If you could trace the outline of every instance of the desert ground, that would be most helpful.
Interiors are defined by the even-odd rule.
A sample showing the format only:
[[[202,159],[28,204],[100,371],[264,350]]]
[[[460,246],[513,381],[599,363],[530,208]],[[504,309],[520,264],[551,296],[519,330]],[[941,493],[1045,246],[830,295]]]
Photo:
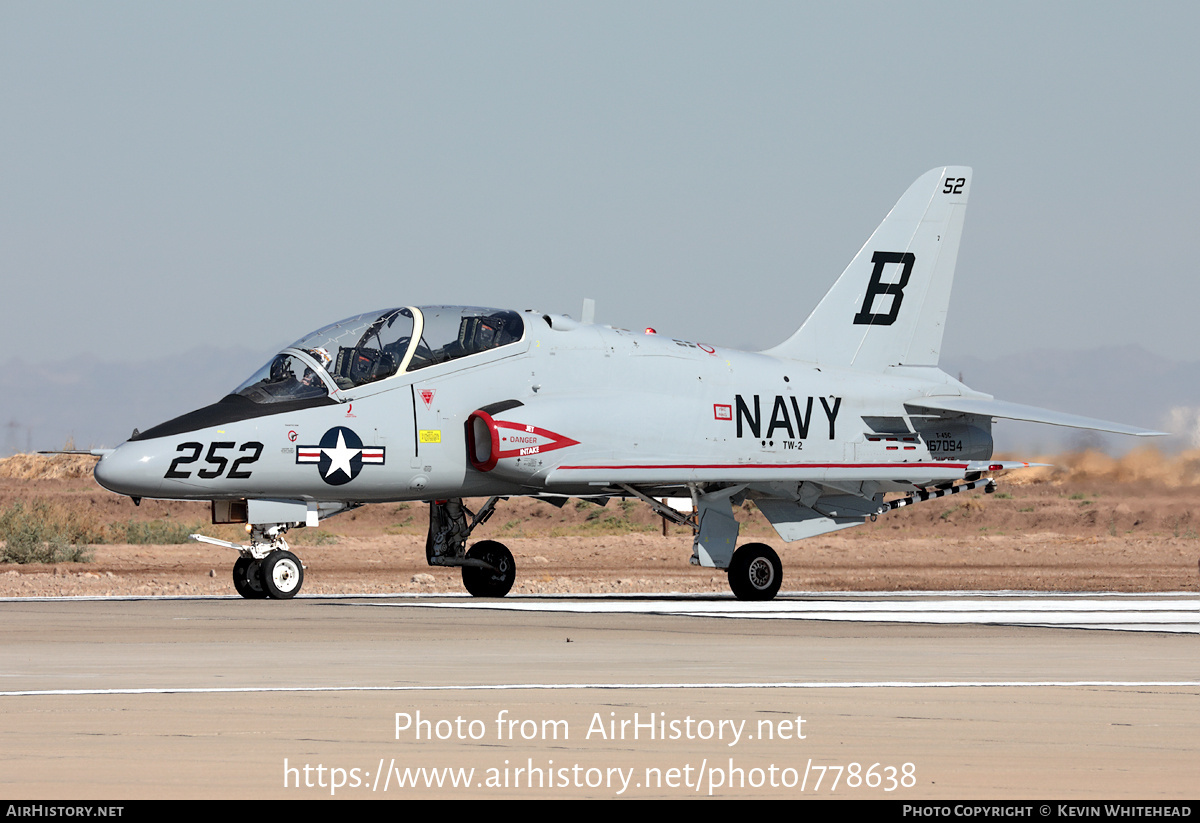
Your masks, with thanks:
[[[900,509],[854,529],[786,545],[748,502],[741,513],[743,540],[760,540],[776,547],[784,564],[783,591],[1021,590],[1150,592],[1198,590],[1200,579],[1200,451],[1167,456],[1156,451],[1136,451],[1118,459],[1093,452],[1039,458],[1055,467],[1013,472],[1000,478],[996,493],[972,492]],[[161,544],[193,530],[233,541],[245,536],[236,526],[209,526],[209,505],[145,500],[138,506],[97,486],[91,475],[93,457],[18,455],[0,461],[0,515],[21,509],[70,524],[90,559],[86,562],[0,563],[0,596],[76,596],[232,594],[233,551],[192,541]],[[560,509],[539,501],[515,499],[504,502],[472,538],[504,541],[515,555],[518,573],[514,593],[729,592],[723,572],[689,566],[691,530],[671,525],[664,537],[662,519],[638,501],[612,501],[605,507],[573,499]],[[292,530],[288,541],[307,567],[303,593],[462,592],[459,572],[425,565],[426,505],[418,503],[372,504],[324,521],[319,528]]]

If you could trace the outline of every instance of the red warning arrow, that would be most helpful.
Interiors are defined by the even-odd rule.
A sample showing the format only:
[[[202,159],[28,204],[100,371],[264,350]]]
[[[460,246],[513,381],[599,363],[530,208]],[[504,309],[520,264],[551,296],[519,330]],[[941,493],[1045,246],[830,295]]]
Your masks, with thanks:
[[[578,444],[578,441],[543,428],[529,425],[497,420],[495,424],[497,428],[503,430],[500,434],[500,441],[496,457],[502,459],[543,453]]]

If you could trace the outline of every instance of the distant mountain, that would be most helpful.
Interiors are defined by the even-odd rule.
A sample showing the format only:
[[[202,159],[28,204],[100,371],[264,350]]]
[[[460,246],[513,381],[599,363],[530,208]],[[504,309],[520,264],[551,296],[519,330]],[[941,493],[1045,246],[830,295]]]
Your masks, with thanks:
[[[2,453],[63,447],[70,438],[80,448],[114,446],[126,440],[134,427],[144,429],[221,398],[267,360],[270,352],[203,348],[178,356],[140,363],[106,364],[89,355],[58,362],[14,362],[0,365],[0,427],[4,433]],[[1154,444],[1170,448],[1200,447],[1200,362],[1177,363],[1131,346],[1080,352],[1039,350],[992,360],[975,357],[947,358],[942,368],[968,385],[1001,399],[1175,432],[1177,436]],[[1119,453],[1145,443],[1144,439],[1084,433],[1062,428],[1000,421],[994,428],[998,450],[1031,454],[1093,445]]]

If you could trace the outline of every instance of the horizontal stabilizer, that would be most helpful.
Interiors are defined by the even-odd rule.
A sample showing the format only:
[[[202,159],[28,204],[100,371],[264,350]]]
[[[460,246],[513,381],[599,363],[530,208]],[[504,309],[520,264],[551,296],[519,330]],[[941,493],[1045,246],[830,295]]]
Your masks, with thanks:
[[[1138,436],[1165,436],[1166,432],[1155,431],[1107,421],[983,397],[942,396],[938,397],[924,397],[905,402],[906,407],[937,411],[945,411],[1091,430]]]

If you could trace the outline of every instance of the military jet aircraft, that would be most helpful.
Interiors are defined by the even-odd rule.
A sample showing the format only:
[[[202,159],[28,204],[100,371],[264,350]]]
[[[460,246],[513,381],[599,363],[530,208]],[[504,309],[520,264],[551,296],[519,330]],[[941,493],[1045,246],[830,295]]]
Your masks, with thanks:
[[[785,542],[862,524],[900,506],[981,487],[992,492],[996,473],[1030,464],[991,460],[993,417],[1138,435],[1157,432],[1000,401],[969,388],[937,368],[972,170],[948,166],[927,172],[908,189],[797,332],[774,348],[752,353],[535,312],[456,306],[407,306],[367,312],[318,329],[285,348],[222,400],[134,435],[99,460],[94,475],[104,488],[133,497],[212,501],[213,523],[246,523],[248,545],[192,536],[237,550],[234,586],[245,598],[292,598],[302,587],[304,567],[285,542],[285,533],[367,503],[425,500],[430,514],[426,552],[429,565],[461,567],[465,587],[473,596],[504,596],[514,583],[515,565],[510,550],[496,541],[466,542],[502,499],[523,495],[561,506],[568,498],[636,498],[694,531],[691,563],[724,570],[738,599],[772,599],[781,587],[782,567],[776,551],[761,542],[736,547],[739,530],[733,507],[752,499]],[[470,512],[463,498],[487,498],[478,511]]]

